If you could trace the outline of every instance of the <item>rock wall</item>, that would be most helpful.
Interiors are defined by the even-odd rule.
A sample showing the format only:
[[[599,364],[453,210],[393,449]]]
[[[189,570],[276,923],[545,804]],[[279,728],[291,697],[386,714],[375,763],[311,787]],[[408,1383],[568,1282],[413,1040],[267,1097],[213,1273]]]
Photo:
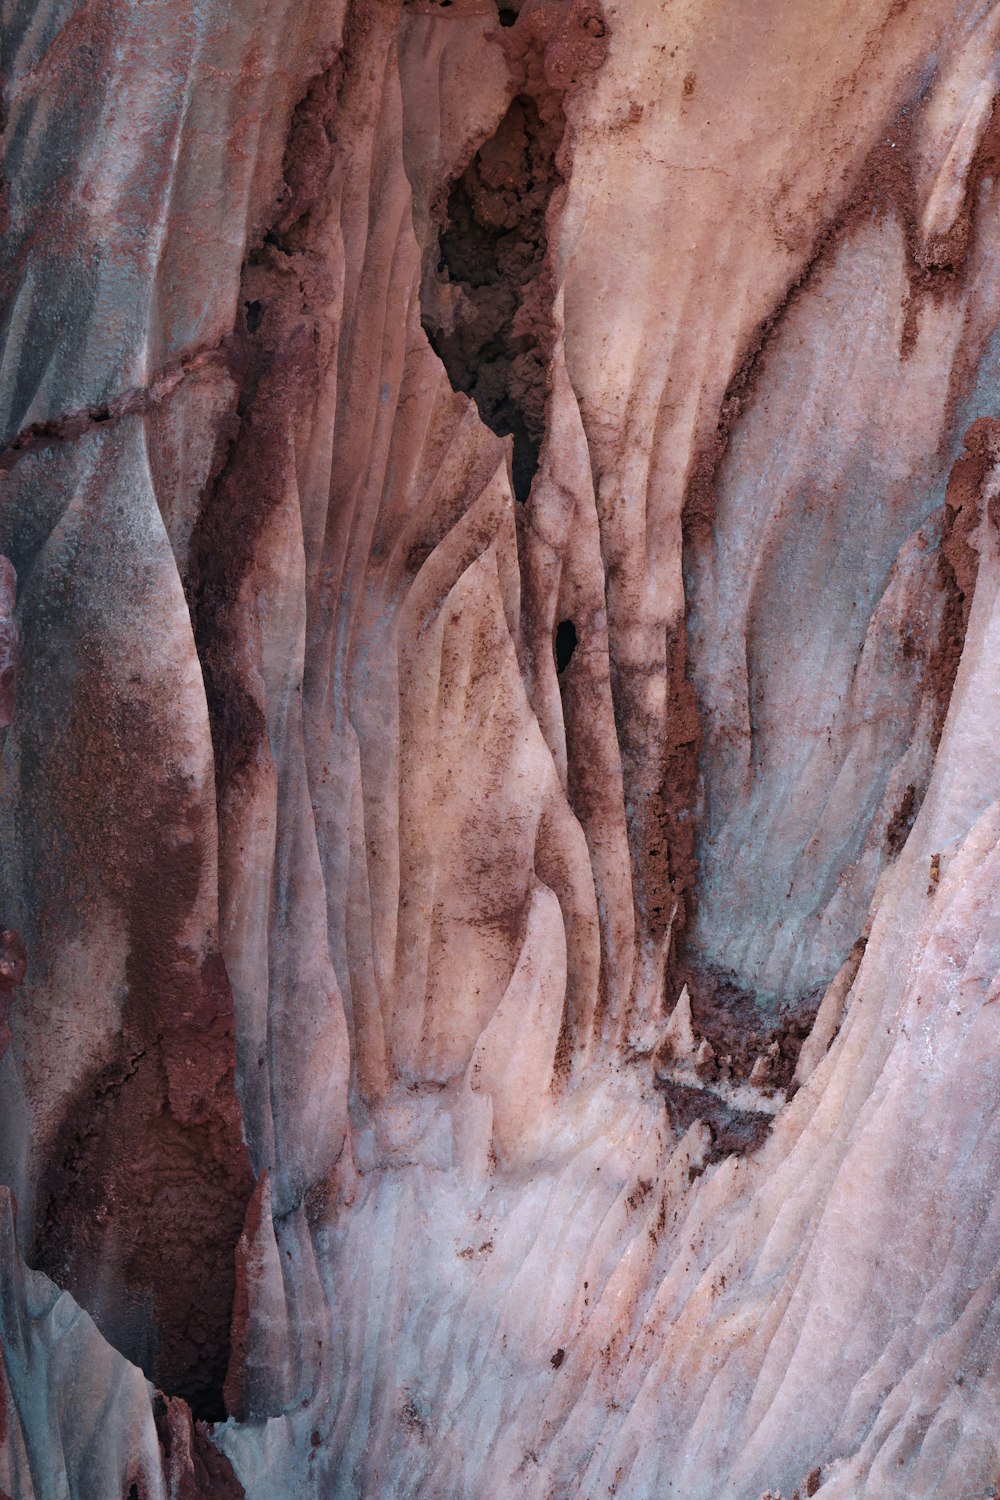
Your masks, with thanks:
[[[286,1497],[758,1500],[1000,1495],[998,1383],[1000,837],[999,182],[1000,7],[978,0],[737,1],[325,0],[319,5],[34,0],[4,20],[0,435],[0,977],[0,1491],[16,1500],[277,1500]]]

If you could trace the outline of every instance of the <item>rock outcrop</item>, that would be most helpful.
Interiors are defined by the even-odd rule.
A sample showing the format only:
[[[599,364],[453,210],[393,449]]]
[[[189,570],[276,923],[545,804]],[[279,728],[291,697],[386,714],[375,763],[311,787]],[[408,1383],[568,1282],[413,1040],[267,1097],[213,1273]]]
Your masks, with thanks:
[[[962,1500],[1000,1494],[997,1334],[1000,1323],[1000,344],[999,7],[994,0],[737,0],[521,0],[148,1],[36,0],[10,9],[3,33],[0,468],[0,1492],[14,1500],[277,1500],[281,1497],[771,1500]]]

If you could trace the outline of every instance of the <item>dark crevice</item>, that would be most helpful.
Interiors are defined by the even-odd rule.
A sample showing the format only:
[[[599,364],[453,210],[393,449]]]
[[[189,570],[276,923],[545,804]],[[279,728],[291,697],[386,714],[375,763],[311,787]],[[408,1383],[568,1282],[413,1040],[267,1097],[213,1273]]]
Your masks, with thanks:
[[[705,1164],[715,1163],[731,1155],[747,1155],[758,1149],[766,1139],[773,1121],[769,1113],[734,1108],[709,1089],[696,1087],[660,1079],[656,1086],[664,1098],[671,1124],[679,1136],[683,1136],[695,1121],[702,1120],[708,1125],[712,1142]]]
[[[170,1477],[170,1495],[178,1500],[245,1500],[245,1491],[224,1454],[215,1447],[203,1422],[194,1418],[186,1403],[157,1390],[152,1403],[153,1416],[160,1448],[163,1472]]]
[[[696,1035],[709,1043],[713,1056],[702,1081],[747,1083],[760,1059],[767,1063],[767,1087],[784,1090],[790,1085],[801,1048],[812,1027],[825,987],[778,1007],[766,1003],[752,991],[742,988],[733,975],[705,965],[690,965],[685,976],[690,996],[692,1021]]]
[[[921,799],[915,784],[911,783],[906,787],[902,797],[887,826],[885,841],[886,853],[891,860],[897,858],[903,847],[916,819]]]
[[[518,14],[516,10],[511,7],[500,6],[498,9],[498,19],[502,27],[508,28],[514,26],[517,20]]]
[[[653,1056],[655,1085],[665,1100],[671,1124],[682,1135],[696,1119],[705,1121],[710,1128],[712,1141],[709,1163],[727,1156],[752,1153],[764,1142],[774,1121],[774,1106],[757,1110],[733,1103],[732,1089],[757,1090],[763,1104],[781,1095],[790,1099],[795,1091],[794,1076],[801,1049],[813,1026],[824,991],[823,986],[791,1003],[776,1006],[738,984],[734,976],[708,966],[697,968],[688,963],[684,974],[690,1002],[691,1027],[697,1051],[691,1056],[675,1055],[673,1040],[666,1038]],[[860,938],[852,954],[859,965],[866,943]]]
[[[546,213],[553,193],[562,180],[556,160],[566,122],[558,95],[550,90],[541,98],[522,92],[513,101],[493,136],[485,142],[451,186],[438,242],[437,276],[460,291],[448,322],[434,314],[434,297],[424,297],[424,328],[455,389],[472,396],[486,425],[499,435],[513,437],[512,479],[517,500],[528,500],[543,438],[547,367],[552,347],[551,307],[552,288],[547,266]]]
[[[964,433],[962,451],[952,466],[947,485],[938,562],[938,579],[944,601],[938,641],[930,657],[929,668],[935,699],[932,745],[936,751],[942,733],[964,645],[980,559],[974,538],[981,521],[986,477],[1000,453],[1000,421],[994,418],[979,418]],[[990,502],[991,522],[997,520],[995,502]]]
[[[573,621],[568,619],[559,622],[555,634],[554,649],[557,674],[561,675],[569,665],[577,644],[577,633]]]

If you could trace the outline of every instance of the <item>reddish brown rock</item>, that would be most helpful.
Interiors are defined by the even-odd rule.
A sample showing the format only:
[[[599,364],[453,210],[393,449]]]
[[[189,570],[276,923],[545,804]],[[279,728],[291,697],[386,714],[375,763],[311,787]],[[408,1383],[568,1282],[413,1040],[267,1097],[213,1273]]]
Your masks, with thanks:
[[[8,1016],[15,990],[24,977],[27,958],[25,947],[17,933],[10,929],[2,929],[0,933],[0,1058],[6,1051],[11,1039]]]
[[[183,1401],[156,1392],[152,1402],[169,1500],[245,1500],[245,1491],[233,1473],[231,1465],[212,1444],[203,1424],[193,1419],[190,1410]]]

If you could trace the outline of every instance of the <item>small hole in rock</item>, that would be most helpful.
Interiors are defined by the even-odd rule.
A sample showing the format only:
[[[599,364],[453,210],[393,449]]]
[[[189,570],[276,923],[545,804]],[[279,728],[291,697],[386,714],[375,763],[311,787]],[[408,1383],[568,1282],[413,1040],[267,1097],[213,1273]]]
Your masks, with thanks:
[[[263,314],[263,308],[261,302],[257,300],[245,302],[245,319],[247,330],[251,334],[255,333],[261,322]]]
[[[555,653],[557,674],[561,674],[569,664],[577,644],[577,634],[575,626],[572,620],[563,620],[558,624],[555,637]]]
[[[502,27],[510,27],[514,26],[517,20],[517,11],[510,7],[500,7],[498,13],[499,22]]]

